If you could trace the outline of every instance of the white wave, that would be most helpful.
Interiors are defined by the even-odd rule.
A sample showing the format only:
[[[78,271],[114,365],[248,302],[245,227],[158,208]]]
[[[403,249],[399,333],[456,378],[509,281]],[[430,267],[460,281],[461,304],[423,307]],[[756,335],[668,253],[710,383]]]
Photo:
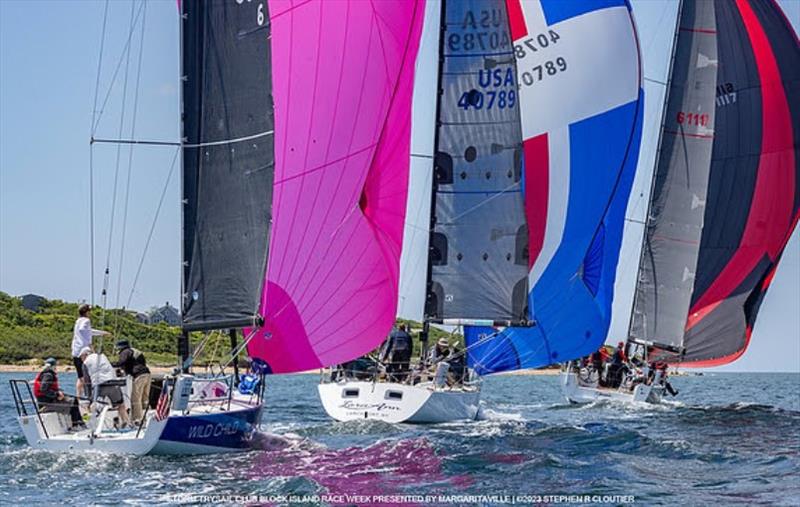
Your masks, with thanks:
[[[522,414],[518,412],[502,412],[487,408],[481,407],[478,413],[477,420],[482,421],[517,421],[521,422],[525,420]]]

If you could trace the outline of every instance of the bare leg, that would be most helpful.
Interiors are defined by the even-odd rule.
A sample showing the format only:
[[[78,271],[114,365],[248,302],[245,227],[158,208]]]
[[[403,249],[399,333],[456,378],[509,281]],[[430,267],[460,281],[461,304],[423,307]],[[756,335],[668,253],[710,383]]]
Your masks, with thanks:
[[[128,414],[128,411],[124,403],[121,403],[117,408],[118,413],[120,421],[123,425],[130,425],[130,418]]]

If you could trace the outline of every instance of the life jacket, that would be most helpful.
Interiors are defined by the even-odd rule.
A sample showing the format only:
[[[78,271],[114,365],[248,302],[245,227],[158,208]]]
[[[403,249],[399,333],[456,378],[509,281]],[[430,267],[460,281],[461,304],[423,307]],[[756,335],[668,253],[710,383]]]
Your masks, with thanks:
[[[137,364],[145,364],[145,361],[143,353],[139,350],[132,347],[131,346],[132,356],[134,360]]]
[[[46,372],[53,373],[54,380],[50,385],[49,391],[57,392],[59,389],[58,381],[57,377],[53,371],[49,368],[44,369],[38,373],[34,381],[34,388],[33,386],[34,395],[37,399],[45,397],[46,395],[45,391],[42,390],[42,375]]]

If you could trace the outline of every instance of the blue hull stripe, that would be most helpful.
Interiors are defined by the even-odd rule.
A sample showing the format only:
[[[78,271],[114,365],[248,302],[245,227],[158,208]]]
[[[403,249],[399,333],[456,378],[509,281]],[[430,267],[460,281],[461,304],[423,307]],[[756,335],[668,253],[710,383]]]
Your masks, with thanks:
[[[171,416],[159,440],[174,442],[228,448],[235,448],[239,449],[248,447],[253,433],[259,425],[262,407],[256,407],[249,409],[203,415],[181,416]]]

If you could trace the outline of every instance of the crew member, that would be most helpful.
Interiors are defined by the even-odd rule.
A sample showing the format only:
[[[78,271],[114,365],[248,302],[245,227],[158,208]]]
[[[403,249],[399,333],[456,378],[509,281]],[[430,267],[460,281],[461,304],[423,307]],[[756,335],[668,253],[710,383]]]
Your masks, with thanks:
[[[404,380],[408,372],[411,358],[413,351],[413,341],[411,335],[408,333],[406,324],[401,324],[399,328],[391,333],[384,345],[379,356],[379,360],[386,365],[386,372],[400,381]]]
[[[71,418],[71,430],[80,430],[86,428],[81,417],[77,398],[65,394],[60,389],[56,369],[57,360],[51,357],[46,360],[43,368],[37,375],[34,381],[34,395],[41,412],[51,412],[69,414]]]
[[[610,382],[609,380],[610,387],[619,387],[624,371],[626,367],[627,359],[624,349],[624,342],[620,341],[613,354],[611,364],[609,368],[609,372]]]
[[[83,362],[85,376],[87,381],[91,382],[94,389],[93,401],[105,396],[110,402],[112,407],[119,412],[119,418],[123,428],[130,426],[130,420],[125,406],[121,387],[115,383],[117,378],[113,367],[105,354],[93,352],[90,348],[86,347],[80,352],[80,356]]]
[[[591,354],[590,359],[592,365],[595,371],[597,372],[598,386],[605,386],[604,371],[604,365],[606,357],[605,351],[605,347],[601,346],[598,350]]]
[[[439,339],[435,346],[429,352],[427,364],[429,365],[433,365],[439,362],[444,361],[448,359],[450,355],[450,349],[448,339],[443,337]]]
[[[679,391],[673,388],[673,387],[667,379],[668,373],[667,369],[668,367],[667,363],[663,363],[661,366],[661,380],[663,383],[667,392],[674,397],[678,395]]]
[[[111,333],[97,329],[92,329],[90,318],[91,306],[87,304],[81,304],[78,309],[79,316],[76,320],[74,326],[73,338],[71,346],[71,353],[77,376],[76,391],[79,395],[84,392],[83,373],[83,366],[80,357],[80,351],[87,347],[92,347],[93,336],[109,335]]]
[[[131,417],[134,423],[138,424],[143,416],[144,409],[149,402],[149,396],[151,380],[150,370],[147,366],[144,354],[140,351],[134,348],[130,347],[128,340],[120,340],[115,344],[119,354],[118,360],[111,365],[117,368],[122,368],[126,375],[130,375],[133,380],[131,403]]]

